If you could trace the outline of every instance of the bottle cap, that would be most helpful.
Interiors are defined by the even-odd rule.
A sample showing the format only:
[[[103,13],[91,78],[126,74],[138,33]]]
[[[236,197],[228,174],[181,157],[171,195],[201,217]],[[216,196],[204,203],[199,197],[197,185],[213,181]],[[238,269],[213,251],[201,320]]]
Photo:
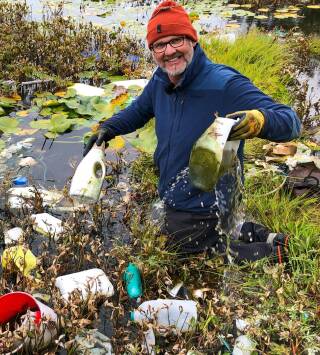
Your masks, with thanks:
[[[28,180],[27,177],[23,176],[19,176],[21,177],[17,177],[12,180],[14,181],[12,181],[14,186],[26,186],[28,184]]]

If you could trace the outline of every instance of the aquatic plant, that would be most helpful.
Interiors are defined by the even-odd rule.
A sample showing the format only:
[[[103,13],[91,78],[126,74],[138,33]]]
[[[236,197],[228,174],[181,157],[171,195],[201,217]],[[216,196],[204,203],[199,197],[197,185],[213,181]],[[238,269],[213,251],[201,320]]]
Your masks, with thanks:
[[[0,80],[14,80],[19,83],[36,79],[56,81],[57,86],[64,86],[72,80],[74,81],[86,77],[96,84],[106,82],[107,78],[106,72],[113,74],[136,71],[138,77],[141,76],[141,66],[144,62],[143,47],[139,40],[124,35],[121,28],[116,28],[112,31],[108,31],[100,27],[96,27],[91,24],[80,24],[70,18],[65,19],[59,11],[44,15],[42,22],[30,21],[30,10],[24,2],[16,2],[0,1],[0,25],[2,30],[0,34],[0,45],[2,49],[0,56]],[[132,67],[127,54],[138,55],[141,59],[139,65]],[[89,73],[89,77],[84,73]]]

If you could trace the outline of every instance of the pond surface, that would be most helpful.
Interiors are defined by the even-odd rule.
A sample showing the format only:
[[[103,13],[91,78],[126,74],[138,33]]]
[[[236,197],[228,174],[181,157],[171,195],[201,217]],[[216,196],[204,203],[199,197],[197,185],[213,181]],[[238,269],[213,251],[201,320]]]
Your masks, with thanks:
[[[228,31],[246,31],[253,26],[261,27],[269,30],[273,29],[277,29],[286,31],[295,28],[306,34],[320,34],[320,9],[309,8],[305,6],[300,6],[289,11],[280,8],[276,9],[270,7],[273,11],[263,11],[253,10],[245,5],[241,7],[229,5],[221,0],[208,0],[204,1],[190,1],[186,6],[187,12],[197,14],[199,18],[194,21],[194,26],[200,31],[212,31],[218,29],[224,29]],[[152,11],[159,2],[154,0],[146,1],[100,1],[64,0],[63,15],[73,17],[77,19],[103,26],[109,28],[116,26],[124,25],[129,33],[141,37],[145,37],[145,26],[150,16]],[[57,0],[26,0],[32,9],[32,17],[39,21],[42,17],[43,10],[53,11],[61,1]]]

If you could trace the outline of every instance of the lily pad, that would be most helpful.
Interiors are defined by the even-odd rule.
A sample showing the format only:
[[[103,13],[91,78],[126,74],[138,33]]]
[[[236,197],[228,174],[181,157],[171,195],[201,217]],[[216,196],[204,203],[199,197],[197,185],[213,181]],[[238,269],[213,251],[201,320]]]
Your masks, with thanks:
[[[262,15],[257,15],[253,18],[263,20],[265,19],[268,19],[268,16]]]
[[[314,9],[320,9],[320,5],[307,5],[307,8]]]
[[[20,117],[24,117],[28,116],[30,112],[27,110],[22,110],[24,111],[20,111],[16,112],[16,116]]]
[[[4,133],[15,133],[18,129],[19,123],[18,119],[17,119],[13,117],[9,117],[5,116],[6,117],[0,117],[0,131]]]
[[[155,150],[157,143],[157,138],[155,132],[154,124],[154,120],[152,120],[145,126],[138,131],[138,137],[136,133],[132,133],[128,135],[126,135],[126,138],[129,142],[131,144],[136,148],[143,152],[146,152],[152,154]]]
[[[57,100],[52,99],[44,102],[43,101],[42,107],[55,107],[61,105],[59,101]]]
[[[10,108],[14,107],[15,103],[16,105],[16,100],[12,98],[4,97],[0,97],[0,107],[6,108]]]
[[[125,144],[125,140],[120,136],[118,136],[116,137],[109,142],[109,148],[117,150],[119,150],[123,148],[124,148]]]

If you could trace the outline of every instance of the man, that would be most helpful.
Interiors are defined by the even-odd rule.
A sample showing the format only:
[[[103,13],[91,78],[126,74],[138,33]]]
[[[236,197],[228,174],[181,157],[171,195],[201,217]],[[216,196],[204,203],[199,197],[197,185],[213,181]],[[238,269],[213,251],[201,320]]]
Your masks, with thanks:
[[[107,142],[118,135],[126,134],[144,126],[147,121],[155,116],[155,128],[158,142],[154,157],[155,163],[160,170],[159,189],[160,198],[164,200],[166,211],[166,225],[169,236],[169,246],[182,253],[193,253],[205,250],[225,250],[216,230],[218,220],[217,216],[216,197],[214,192],[203,192],[192,185],[187,173],[189,158],[193,144],[212,123],[216,113],[220,116],[243,117],[231,133],[230,139],[242,141],[237,154],[242,163],[244,139],[259,137],[275,141],[286,141],[298,137],[300,130],[300,122],[295,112],[287,106],[276,103],[252,84],[248,79],[232,68],[210,62],[198,43],[198,37],[184,8],[172,1],[164,1],[154,11],[147,27],[147,44],[158,67],[140,96],[128,107],[101,124],[99,133],[92,136],[86,147],[85,155],[96,141],[99,146],[103,141]],[[266,256],[277,255],[281,257],[286,238],[281,234],[273,234],[264,227],[251,223],[243,223],[240,235],[240,241],[231,245],[232,254],[239,260],[255,260]],[[225,175],[218,184],[227,189],[233,189],[234,180]]]

